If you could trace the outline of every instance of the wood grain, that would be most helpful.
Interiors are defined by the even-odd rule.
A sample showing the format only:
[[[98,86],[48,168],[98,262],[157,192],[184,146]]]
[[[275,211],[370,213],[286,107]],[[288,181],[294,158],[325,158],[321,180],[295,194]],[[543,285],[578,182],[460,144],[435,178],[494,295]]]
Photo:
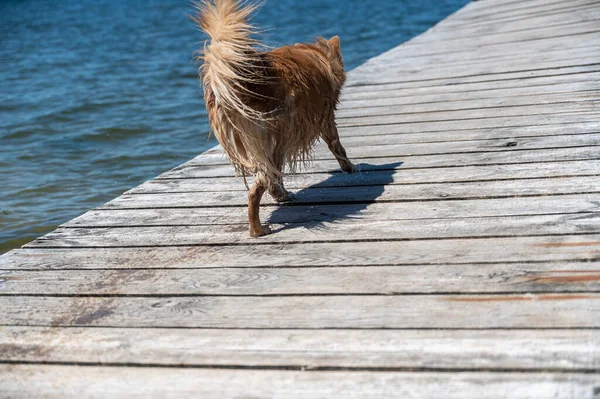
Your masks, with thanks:
[[[276,234],[267,235],[259,241],[261,245],[268,243],[304,243],[353,241],[360,242],[378,241],[435,240],[451,238],[490,237],[519,237],[570,234],[590,235],[600,233],[600,213],[590,213],[559,215],[510,216],[495,218],[429,219],[393,221],[370,221],[362,219],[356,209],[348,208],[344,219],[285,225],[271,224],[271,228]],[[255,244],[257,240],[247,236],[247,224],[237,225],[232,224],[215,227],[210,225],[184,226],[153,226],[110,228],[60,228],[28,244],[27,247],[51,248],[62,247],[127,247],[250,244]]]
[[[341,106],[336,115],[339,120],[346,118],[377,115],[404,115],[425,112],[439,112],[449,113],[467,110],[479,110],[492,109],[496,111],[513,108],[525,108],[534,106],[541,109],[545,106],[550,106],[558,104],[570,104],[589,101],[598,98],[598,89],[591,90],[597,85],[592,84],[584,90],[564,93],[522,96],[505,98],[475,99],[456,100],[445,102],[431,102],[390,104],[390,101],[384,103],[367,101],[362,102],[356,101],[352,108]]]
[[[379,221],[387,220],[392,221],[428,219],[450,219],[529,215],[570,214],[600,212],[600,206],[597,200],[597,194],[541,197],[518,197],[500,201],[493,199],[475,199],[446,201],[371,203],[358,209],[355,216],[364,220]],[[194,207],[194,208],[174,208],[138,209],[134,212],[129,209],[100,209],[91,211],[61,226],[69,228],[76,227],[177,226],[244,224],[247,220],[247,209],[243,207],[217,208]],[[320,206],[302,205],[285,207],[285,211],[281,211],[278,207],[262,207],[261,214],[264,219],[276,224],[289,223],[316,223],[334,220],[341,220],[347,217],[347,208],[331,204],[318,205]]]
[[[358,148],[348,151],[350,158],[357,159],[384,157],[402,157],[420,155],[428,155],[475,154],[494,152],[518,152],[522,151],[558,148],[578,148],[596,146],[600,146],[600,133],[593,132],[588,134],[568,135],[558,135],[512,139],[462,140],[455,142],[438,142],[402,144],[395,144],[389,141],[383,142],[372,142],[368,137],[362,139]],[[195,164],[224,164],[228,163],[227,159],[220,150],[211,151],[196,159]],[[331,152],[323,145],[317,145],[313,154],[315,160],[329,160],[333,158]],[[353,141],[359,141],[355,137]]]
[[[146,368],[95,367],[20,365],[0,365],[1,398],[41,397],[48,398],[169,398],[186,398],[193,396],[212,399],[247,398],[276,399],[284,397],[298,399],[328,399],[339,396],[351,399],[395,399],[399,397],[410,399],[432,398],[465,399],[497,398],[534,399],[541,397],[550,397],[558,399],[593,399],[598,377],[592,374],[560,373],[485,373],[463,372],[452,373],[426,372],[343,372],[339,371],[319,372],[251,370],[206,370]]]
[[[1,286],[0,295],[83,295],[87,296],[120,295],[128,296],[145,295],[295,295],[322,294],[391,294],[452,292],[459,293],[489,293],[600,292],[600,263],[556,263],[535,264],[449,265],[402,267],[289,268],[236,268],[175,270],[61,271],[0,271]]]
[[[592,176],[600,173],[600,160],[566,162],[557,167],[556,163],[548,162],[500,165],[453,167],[443,167],[432,169],[415,169],[407,171],[402,171],[402,165],[392,165],[391,170],[369,171],[348,175],[340,173],[334,174],[301,174],[289,175],[284,178],[286,188],[296,190],[316,186],[320,188],[331,187],[343,187],[373,185],[399,185],[433,183],[443,183],[450,184],[479,181],[506,180],[524,180],[540,178],[574,177],[579,176]],[[216,191],[242,191],[246,190],[240,178],[234,177],[226,177],[214,178],[207,178],[167,179],[155,179],[147,182],[127,192],[127,194],[137,194]],[[253,178],[248,178],[248,183],[252,182]]]
[[[392,180],[391,173],[387,172],[379,176],[380,184],[369,185],[368,179],[364,185],[337,187],[326,184],[322,187],[316,185],[297,191],[295,204],[360,203],[368,204],[374,202],[443,200],[493,198],[497,199],[528,196],[600,193],[600,176],[583,176],[514,180],[501,180],[466,182],[458,182],[450,184],[440,183],[429,183],[401,185],[384,184],[385,179]],[[152,193],[140,195],[124,195],[102,206],[103,209],[173,208],[192,207],[245,206],[247,202],[247,191],[192,192]],[[276,204],[273,199],[265,195],[262,204]],[[332,180],[341,180],[345,176],[334,176]],[[355,179],[361,179],[360,173]]]
[[[557,369],[579,371],[600,369],[600,350],[593,343],[600,339],[600,330],[324,330],[318,331],[297,329],[293,330],[171,329],[152,328],[146,329],[26,327],[0,327],[0,361],[18,361],[93,364],[145,364],[169,366],[230,366],[259,367],[336,368],[430,368],[451,370],[457,368],[467,369],[528,370]]]
[[[510,100],[514,105],[517,101],[538,102],[548,102],[547,96],[554,96],[572,94],[582,94],[597,90],[600,86],[596,80],[586,79],[567,83],[558,83],[546,86],[520,87],[508,89],[490,89],[479,94],[460,92],[453,92],[433,94],[424,94],[402,95],[402,92],[394,94],[387,92],[385,96],[374,96],[367,101],[351,97],[345,97],[340,106],[340,110],[347,110],[364,107],[369,108],[397,105],[428,104],[449,102],[454,107],[467,105],[476,106],[480,105],[479,101],[483,100],[491,104],[503,105],[502,99]],[[590,78],[598,74],[590,74]]]
[[[559,163],[582,160],[596,160],[600,159],[599,147],[558,148],[517,151],[501,153],[493,152],[462,154],[432,155],[409,155],[402,157],[364,158],[356,163],[360,172],[364,172],[377,170],[429,168],[498,165],[510,165],[530,163],[555,162]],[[216,177],[226,177],[235,176],[233,168],[230,164],[204,164],[204,158],[196,158],[191,161],[161,175],[156,179],[162,179]],[[329,159],[312,163],[303,171],[307,173],[325,173],[340,172],[338,163],[331,158]],[[557,169],[563,165],[556,165]]]
[[[0,325],[15,326],[57,326],[154,327],[220,328],[310,328],[314,329],[331,328],[435,328],[471,328],[478,329],[501,328],[600,328],[600,294],[596,293],[540,294],[380,295],[288,296],[251,296],[233,297],[229,296],[155,297],[38,297],[0,296],[0,305],[4,311],[0,315]]]
[[[255,267],[306,267],[329,266],[334,267],[351,266],[449,264],[477,263],[554,262],[562,261],[583,262],[600,260],[600,233],[585,236],[569,235],[534,237],[479,238],[388,242],[383,241],[371,242],[311,243],[309,252],[304,244],[277,244],[221,246],[200,246],[125,248],[26,248],[10,252],[0,258],[2,269],[9,270],[19,269],[36,270],[184,268]]]

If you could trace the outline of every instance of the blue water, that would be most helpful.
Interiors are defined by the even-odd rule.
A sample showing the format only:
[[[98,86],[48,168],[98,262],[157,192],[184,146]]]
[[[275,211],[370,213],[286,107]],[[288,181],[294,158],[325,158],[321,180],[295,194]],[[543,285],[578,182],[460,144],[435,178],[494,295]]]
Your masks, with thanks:
[[[214,144],[207,140],[208,127],[192,54],[204,38],[185,15],[191,11],[190,2],[179,0],[89,0],[67,1],[0,0],[0,253],[19,246],[53,229],[58,225],[191,158]],[[340,35],[348,69],[422,32],[469,1],[463,0],[269,0],[254,21],[267,29],[266,40],[271,45],[310,41],[317,35],[329,36]]]

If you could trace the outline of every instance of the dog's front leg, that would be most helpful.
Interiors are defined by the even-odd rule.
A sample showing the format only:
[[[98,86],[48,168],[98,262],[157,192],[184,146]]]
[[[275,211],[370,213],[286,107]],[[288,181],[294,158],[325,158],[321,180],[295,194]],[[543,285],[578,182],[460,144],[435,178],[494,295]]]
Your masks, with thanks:
[[[248,196],[248,214],[250,226],[249,229],[251,237],[258,237],[272,233],[268,225],[262,226],[260,222],[259,213],[260,202],[263,195],[266,189],[262,183],[258,181],[256,181],[253,186],[250,190]]]
[[[288,191],[284,188],[283,181],[281,180],[276,183],[271,184],[269,188],[269,193],[273,198],[273,199],[279,203],[290,202],[296,201],[294,194]]]
[[[342,170],[347,173],[351,173],[355,171],[355,167],[354,166],[347,156],[346,152],[339,139],[337,128],[334,125],[328,134],[324,134],[322,137],[328,146],[330,150],[336,158]]]

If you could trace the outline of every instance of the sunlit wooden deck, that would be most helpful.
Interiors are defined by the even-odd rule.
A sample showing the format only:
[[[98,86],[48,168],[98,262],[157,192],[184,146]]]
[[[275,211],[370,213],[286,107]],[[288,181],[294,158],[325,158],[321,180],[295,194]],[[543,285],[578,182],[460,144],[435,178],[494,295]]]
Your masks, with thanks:
[[[132,398],[136,397],[261,398],[600,398],[600,0],[484,0],[469,5],[424,34],[373,59],[352,72],[338,114],[342,142],[362,173],[344,176],[324,145],[317,148],[314,165],[287,181],[300,200],[291,206],[277,206],[265,196],[262,219],[270,222],[276,233],[259,239],[249,239],[246,222],[246,191],[218,147],[63,225],[54,232],[0,258],[0,398]]]

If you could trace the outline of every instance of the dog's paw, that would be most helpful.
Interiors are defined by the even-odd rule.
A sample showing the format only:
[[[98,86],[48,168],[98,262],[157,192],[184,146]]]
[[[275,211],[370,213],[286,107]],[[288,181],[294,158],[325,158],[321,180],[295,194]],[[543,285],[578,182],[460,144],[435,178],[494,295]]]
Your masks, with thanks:
[[[261,226],[260,230],[257,231],[251,227],[250,230],[250,236],[254,238],[258,238],[258,237],[270,234],[272,232],[269,226],[270,225],[265,225]]]
[[[297,199],[294,193],[287,191],[286,191],[285,195],[283,195],[277,198],[276,201],[279,203],[292,203],[297,201]]]
[[[343,165],[341,165],[342,170],[346,173],[351,174],[358,171],[357,167],[350,162],[344,162]]]

